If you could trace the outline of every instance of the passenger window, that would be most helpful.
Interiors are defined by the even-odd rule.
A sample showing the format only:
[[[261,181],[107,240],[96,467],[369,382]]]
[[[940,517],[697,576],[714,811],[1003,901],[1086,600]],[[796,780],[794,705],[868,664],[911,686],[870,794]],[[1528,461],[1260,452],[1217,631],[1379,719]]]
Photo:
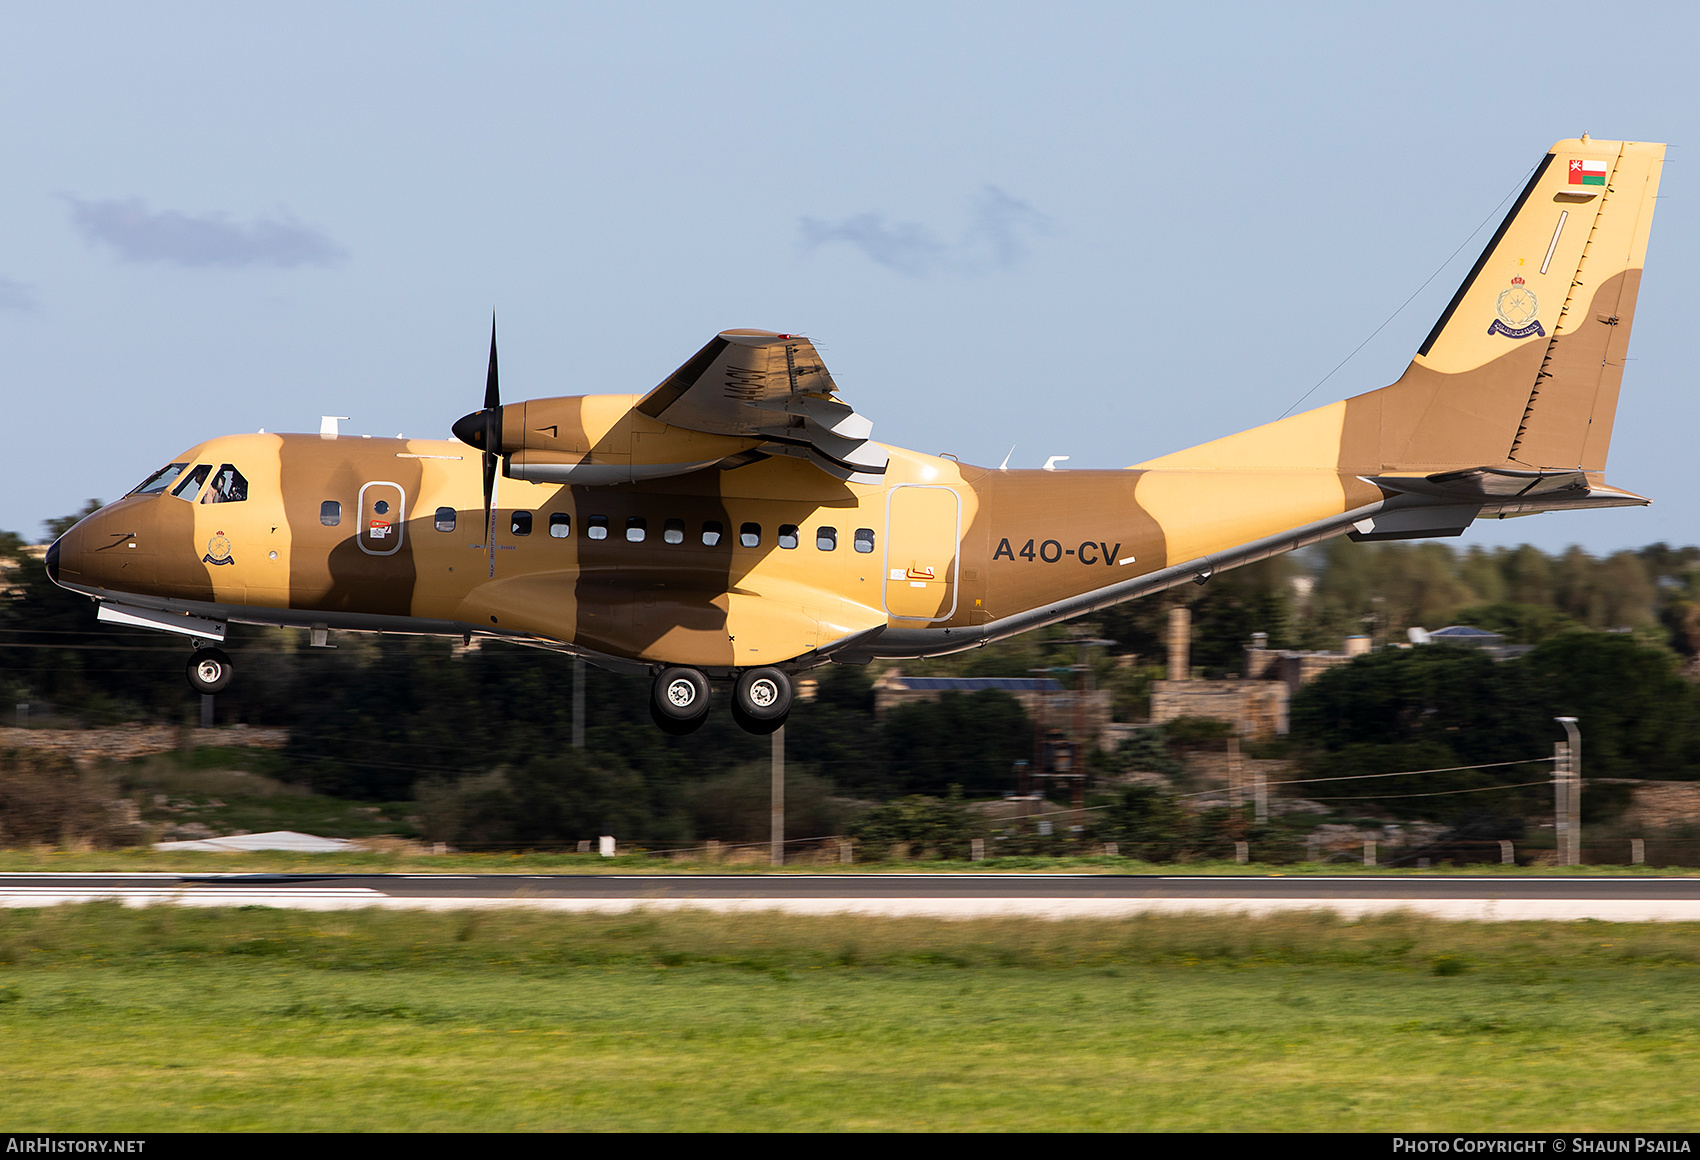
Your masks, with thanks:
[[[321,524],[327,526],[334,527],[339,525],[341,516],[340,502],[333,500],[322,501],[320,515]]]
[[[740,542],[743,547],[752,548],[759,546],[761,535],[760,525],[756,523],[743,523],[740,529]]]
[[[825,551],[832,551],[836,549],[836,542],[837,532],[835,527],[819,527],[816,533],[816,545],[818,550]]]
[[[778,531],[778,546],[783,549],[796,549],[799,544],[799,529],[797,525],[783,524]]]
[[[145,495],[156,495],[165,491],[176,479],[188,465],[184,463],[174,463],[152,475],[134,490],[132,494]]]
[[[202,501],[204,503],[241,502],[247,499],[247,481],[231,464],[224,464],[220,468]]]
[[[456,526],[457,512],[455,508],[445,506],[436,509],[434,520],[435,531],[443,532],[453,532]]]
[[[717,521],[704,521],[701,537],[702,543],[706,546],[717,546],[724,533],[723,525]]]
[[[591,515],[588,520],[588,537],[593,540],[602,540],[607,538],[609,522],[607,515]]]
[[[210,465],[203,464],[198,466],[186,476],[171,492],[173,496],[189,502],[194,502],[198,495],[202,485],[211,469]]]
[[[627,517],[625,537],[628,542],[639,543],[643,542],[646,537],[647,521],[641,517]]]
[[[569,513],[556,512],[549,515],[549,535],[553,538],[566,538],[570,536],[571,526],[571,517]]]
[[[679,544],[683,542],[685,533],[685,522],[680,519],[667,519],[664,526],[664,541],[669,544]]]
[[[527,536],[531,534],[533,513],[529,511],[516,511],[512,513],[510,529],[512,535],[519,536]]]
[[[875,549],[875,534],[872,528],[859,528],[855,530],[853,542],[854,550],[859,553],[872,553]]]

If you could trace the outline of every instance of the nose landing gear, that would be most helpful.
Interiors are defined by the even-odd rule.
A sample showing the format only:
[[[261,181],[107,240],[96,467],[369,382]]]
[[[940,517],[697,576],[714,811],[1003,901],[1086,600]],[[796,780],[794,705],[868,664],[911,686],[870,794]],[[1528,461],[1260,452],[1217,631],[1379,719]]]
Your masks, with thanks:
[[[197,649],[192,655],[187,665],[186,676],[191,689],[198,694],[211,695],[221,692],[229,685],[233,675],[233,668],[229,656],[218,648],[206,647]]]

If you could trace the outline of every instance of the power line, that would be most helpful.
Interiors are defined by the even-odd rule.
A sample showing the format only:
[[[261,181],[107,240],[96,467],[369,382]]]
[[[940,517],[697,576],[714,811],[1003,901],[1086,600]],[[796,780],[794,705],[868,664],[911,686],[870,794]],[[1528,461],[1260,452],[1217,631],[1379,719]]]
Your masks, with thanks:
[[[1517,184],[1431,275],[1392,314],[1326,375],[1302,395],[1277,418],[1284,418],[1313,393],[1323,385],[1398,316],[1464,249],[1499,212],[1504,205],[1512,196],[1526,185],[1529,175],[1534,171],[1532,167],[1518,179]]]

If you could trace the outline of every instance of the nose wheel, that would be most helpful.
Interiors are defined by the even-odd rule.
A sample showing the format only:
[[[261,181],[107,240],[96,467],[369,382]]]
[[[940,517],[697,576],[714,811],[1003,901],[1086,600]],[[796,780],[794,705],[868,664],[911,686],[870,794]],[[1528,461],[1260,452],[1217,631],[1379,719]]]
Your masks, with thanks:
[[[218,648],[204,648],[196,651],[190,658],[186,672],[188,683],[194,692],[204,695],[218,694],[228,686],[233,676],[233,668],[229,656]]]
[[[666,733],[677,737],[695,732],[706,719],[710,702],[710,687],[707,677],[698,670],[684,667],[673,667],[665,670],[655,678],[650,699],[650,711],[653,722]]]
[[[793,690],[789,677],[780,669],[769,667],[746,669],[739,677],[734,687],[732,714],[737,724],[747,732],[755,734],[771,734],[784,725],[792,704]]]

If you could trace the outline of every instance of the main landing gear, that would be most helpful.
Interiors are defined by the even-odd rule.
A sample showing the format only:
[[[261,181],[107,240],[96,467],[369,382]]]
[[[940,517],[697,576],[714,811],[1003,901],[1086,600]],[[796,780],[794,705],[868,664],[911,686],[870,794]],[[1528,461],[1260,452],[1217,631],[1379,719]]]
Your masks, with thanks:
[[[649,705],[652,721],[664,732],[674,736],[688,735],[701,727],[709,711],[710,689],[707,677],[695,668],[673,667],[662,671],[653,682]],[[780,668],[760,667],[742,671],[734,685],[731,711],[734,721],[748,733],[771,734],[784,724],[793,701],[793,688],[788,676]]]
[[[650,711],[653,722],[664,732],[674,736],[682,736],[695,732],[706,719],[710,702],[710,687],[707,677],[697,669],[674,666],[663,671],[655,678],[650,699]]]
[[[746,669],[739,676],[734,687],[732,715],[737,724],[747,732],[755,734],[771,734],[784,725],[792,703],[793,689],[788,676],[780,669],[769,667]]]
[[[220,649],[202,646],[193,653],[188,663],[186,674],[189,685],[194,692],[204,695],[212,695],[223,691],[229,684],[233,675],[233,668],[229,656]]]

